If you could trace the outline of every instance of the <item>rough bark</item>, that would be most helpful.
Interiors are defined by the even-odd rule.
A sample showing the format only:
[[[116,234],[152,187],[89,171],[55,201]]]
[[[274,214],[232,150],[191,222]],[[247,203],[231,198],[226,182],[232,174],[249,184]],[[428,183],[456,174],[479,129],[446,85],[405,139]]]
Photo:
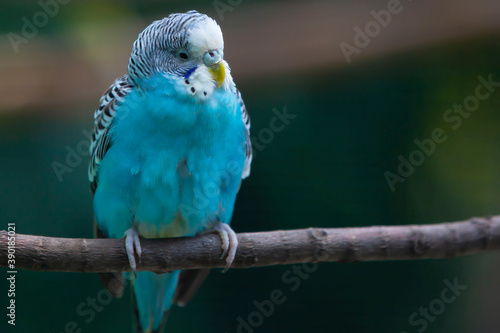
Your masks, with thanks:
[[[295,230],[238,234],[239,246],[232,268],[242,268],[310,262],[349,262],[424,259],[441,259],[474,254],[500,249],[500,216],[481,218],[473,218],[468,221],[428,225],[386,226],[323,229],[315,228]],[[39,271],[89,272],[120,272],[129,270],[123,239],[79,239],[59,238],[17,234],[15,241],[15,269],[25,269]],[[220,238],[216,233],[188,238],[154,239],[141,239],[143,253],[138,270],[161,272],[184,269],[224,267],[225,261],[220,258],[222,253]],[[8,236],[6,231],[0,231],[0,266],[8,266]]]

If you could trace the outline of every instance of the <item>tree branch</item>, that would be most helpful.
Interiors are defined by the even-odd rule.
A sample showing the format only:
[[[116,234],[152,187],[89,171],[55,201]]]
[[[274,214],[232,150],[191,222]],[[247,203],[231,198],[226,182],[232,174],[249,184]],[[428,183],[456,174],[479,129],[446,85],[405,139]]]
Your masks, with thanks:
[[[353,228],[309,229],[238,234],[239,246],[232,268],[243,268],[311,262],[346,262],[448,258],[473,254],[500,249],[500,216],[481,218],[475,218],[462,222],[446,223],[431,225],[380,226]],[[130,270],[125,252],[123,239],[76,239],[47,237],[17,234],[15,241],[15,268],[39,271],[88,272],[118,272]],[[186,238],[154,239],[142,239],[142,261],[137,270],[153,271],[158,273],[184,269],[225,267],[225,261],[220,259],[222,253],[220,237],[214,233],[201,236]],[[0,231],[0,266],[8,266],[8,235],[6,231]]]

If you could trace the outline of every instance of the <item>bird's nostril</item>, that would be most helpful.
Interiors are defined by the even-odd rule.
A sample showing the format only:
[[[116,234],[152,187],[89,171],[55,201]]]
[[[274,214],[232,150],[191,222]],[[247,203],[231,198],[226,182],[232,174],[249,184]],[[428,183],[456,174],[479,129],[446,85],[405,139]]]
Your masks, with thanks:
[[[206,66],[213,66],[222,60],[222,57],[218,50],[208,50],[204,53],[203,58],[203,62],[204,62]]]

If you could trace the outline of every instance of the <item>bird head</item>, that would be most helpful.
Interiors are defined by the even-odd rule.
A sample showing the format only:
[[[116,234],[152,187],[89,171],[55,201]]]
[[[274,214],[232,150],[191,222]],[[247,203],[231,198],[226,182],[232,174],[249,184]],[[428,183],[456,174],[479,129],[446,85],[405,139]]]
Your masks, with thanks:
[[[226,77],[225,61],[223,59],[224,46],[222,33],[218,24],[212,19],[207,16],[196,11],[190,11],[186,13],[172,14],[165,18],[154,22],[139,34],[138,38],[134,43],[132,53],[129,61],[128,70],[130,79],[134,81],[160,74],[174,75],[187,81],[193,73],[202,69],[209,73],[214,84],[219,88],[223,85]]]

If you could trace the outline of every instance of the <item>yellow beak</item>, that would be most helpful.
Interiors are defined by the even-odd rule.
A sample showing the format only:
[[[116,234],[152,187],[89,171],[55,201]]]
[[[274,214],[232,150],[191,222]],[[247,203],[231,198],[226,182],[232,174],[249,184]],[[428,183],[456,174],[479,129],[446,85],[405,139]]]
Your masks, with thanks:
[[[222,85],[224,81],[225,77],[225,68],[221,60],[218,62],[210,66],[208,66],[209,71],[212,75],[213,78],[217,83],[219,89]]]

